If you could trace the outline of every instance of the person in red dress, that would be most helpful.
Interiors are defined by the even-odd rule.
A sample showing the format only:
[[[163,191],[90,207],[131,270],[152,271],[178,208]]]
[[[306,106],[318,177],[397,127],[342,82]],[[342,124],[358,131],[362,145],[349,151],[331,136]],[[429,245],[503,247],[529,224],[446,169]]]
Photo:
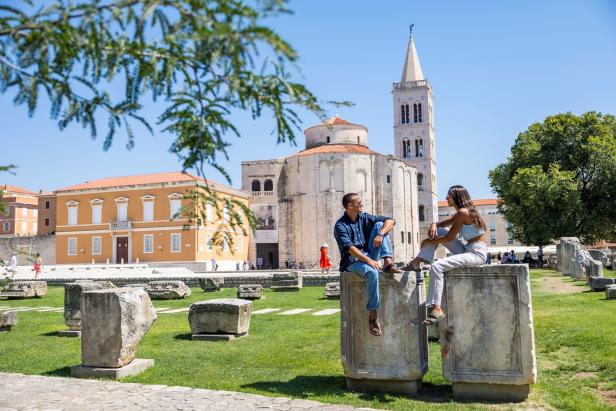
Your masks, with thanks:
[[[331,260],[329,255],[327,254],[328,250],[328,245],[326,242],[321,245],[320,250],[320,264],[321,272],[322,274],[329,273],[331,266]]]
[[[33,266],[35,274],[35,275],[36,280],[39,276],[41,272],[42,268],[42,260],[39,253],[37,253],[36,256],[34,266]]]

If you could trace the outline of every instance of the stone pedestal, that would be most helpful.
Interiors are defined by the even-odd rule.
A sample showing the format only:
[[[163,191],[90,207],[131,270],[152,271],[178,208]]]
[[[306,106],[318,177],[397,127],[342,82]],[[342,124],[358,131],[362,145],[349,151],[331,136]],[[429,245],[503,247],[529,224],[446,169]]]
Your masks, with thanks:
[[[5,297],[11,299],[32,298],[41,297],[47,294],[47,283],[44,281],[14,281],[5,286],[2,292],[0,292],[0,297]]]
[[[607,285],[605,289],[606,299],[616,299],[616,284],[614,285]]]
[[[199,278],[199,284],[204,292],[211,292],[220,291],[224,283],[224,278],[219,276],[217,277],[213,277]]]
[[[469,398],[508,401],[522,401],[528,394],[530,385],[535,383],[537,375],[529,275],[528,265],[489,265],[489,266],[459,268],[447,272],[443,300],[446,317],[441,323],[441,351],[445,378],[453,383],[454,398]]]
[[[143,337],[156,319],[156,313],[148,295],[143,289],[129,288],[116,288],[82,292],[81,303],[81,327],[82,331],[81,346],[82,365],[71,369],[71,375],[75,377],[107,377],[119,378],[137,370],[142,371],[147,364],[151,365],[154,361],[148,360],[129,366],[133,361],[136,352]]]
[[[411,395],[417,391],[428,368],[428,348],[426,328],[422,323],[425,318],[425,297],[423,280],[418,280],[414,271],[397,274],[380,274],[381,305],[377,313],[384,334],[378,337],[369,333],[369,313],[366,308],[367,300],[364,278],[352,273],[340,273],[341,299],[341,359],[347,381],[347,388],[360,391],[400,393]]]
[[[244,299],[212,299],[191,304],[188,318],[192,335],[192,339],[211,340],[228,340],[241,337],[248,333],[252,308],[252,302]]]
[[[263,294],[263,288],[261,284],[245,284],[239,286],[237,293],[237,298],[251,300],[256,300],[265,298]]]
[[[183,281],[151,281],[145,289],[151,299],[156,300],[181,299],[191,295],[191,291]]]
[[[589,285],[592,291],[604,291],[608,285],[616,284],[616,278],[602,277],[595,277],[591,276],[589,279]]]
[[[301,272],[294,271],[289,273],[274,273],[272,276],[272,283],[271,288],[275,291],[299,291],[303,286],[303,280]]]
[[[6,332],[10,331],[12,327],[16,325],[18,321],[18,316],[17,311],[7,311],[0,314],[0,332]]]
[[[324,296],[328,299],[340,299],[340,283],[338,282],[329,282],[331,283],[326,283],[326,285],[324,291]]]
[[[86,282],[81,281],[77,282],[71,283],[66,283],[64,287],[64,315],[65,323],[69,329],[58,332],[59,336],[74,337],[79,337],[81,328],[81,299],[83,291],[91,291],[105,288],[103,285],[97,282],[89,281]]]

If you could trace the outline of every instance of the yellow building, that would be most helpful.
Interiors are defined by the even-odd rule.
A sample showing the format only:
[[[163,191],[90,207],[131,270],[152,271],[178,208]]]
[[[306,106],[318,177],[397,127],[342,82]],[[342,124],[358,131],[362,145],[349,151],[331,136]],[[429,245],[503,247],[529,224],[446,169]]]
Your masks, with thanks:
[[[162,262],[209,262],[214,257],[219,265],[228,266],[230,262],[243,262],[247,259],[249,237],[238,230],[233,233],[227,223],[229,216],[227,212],[217,213],[214,204],[196,205],[195,201],[189,198],[190,194],[204,185],[205,181],[189,174],[177,172],[108,178],[92,181],[55,190],[56,222],[56,264]],[[225,198],[236,200],[247,206],[249,198],[243,192],[208,180],[209,188],[217,193],[222,202]],[[232,247],[227,242],[216,247],[212,240],[217,232],[232,238]],[[206,215],[203,221],[190,217],[202,212]]]
[[[37,234],[38,226],[38,201],[36,193],[11,185],[5,184],[0,187],[0,191],[2,191],[2,201],[5,205],[5,209],[4,213],[0,213],[0,238],[19,236],[29,236]]]

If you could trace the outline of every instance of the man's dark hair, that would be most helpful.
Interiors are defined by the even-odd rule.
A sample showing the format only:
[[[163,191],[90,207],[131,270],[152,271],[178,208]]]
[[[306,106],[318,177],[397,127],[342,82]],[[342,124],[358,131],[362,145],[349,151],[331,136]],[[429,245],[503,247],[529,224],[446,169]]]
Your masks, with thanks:
[[[343,196],[342,201],[343,208],[347,209],[346,208],[349,203],[350,204],[353,198],[359,195],[356,193],[348,193]]]

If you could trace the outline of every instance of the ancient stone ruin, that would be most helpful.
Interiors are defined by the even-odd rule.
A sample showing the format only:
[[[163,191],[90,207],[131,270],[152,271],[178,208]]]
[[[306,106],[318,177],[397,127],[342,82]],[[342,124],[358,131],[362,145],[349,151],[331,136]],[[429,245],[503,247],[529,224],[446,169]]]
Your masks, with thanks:
[[[531,298],[529,270],[527,265],[490,265],[486,266],[459,268],[447,272],[443,302],[446,318],[440,322],[440,337],[444,376],[453,384],[454,399],[477,399],[507,401],[521,401],[528,397],[530,385],[536,382],[537,371]]]
[[[594,260],[601,261],[603,267],[607,267],[611,266],[611,260],[606,251],[600,250],[588,250],[589,253]]]
[[[151,299],[156,300],[182,299],[191,295],[191,291],[183,281],[151,281],[145,289]]]
[[[247,335],[249,328],[252,309],[252,302],[244,299],[212,299],[191,304],[188,318],[193,340],[230,340]]]
[[[156,313],[149,296],[143,289],[131,288],[114,288],[89,291],[83,292],[81,302],[81,355],[82,365],[71,367],[71,376],[80,378],[99,377],[112,378],[116,379],[136,374],[148,368],[154,364],[154,360],[144,359],[134,359],[141,341],[156,319]]]
[[[385,392],[407,394],[415,394],[420,387],[422,379],[428,368],[428,345],[426,329],[422,322],[425,318],[425,298],[423,278],[409,271],[399,274],[380,274],[381,305],[378,314],[383,334],[378,337],[372,335],[369,330],[369,313],[366,307],[367,299],[364,278],[352,273],[340,273],[341,301],[341,358],[348,389],[369,392]]]
[[[209,292],[220,291],[220,290],[224,284],[224,278],[219,276],[217,277],[211,277],[199,278],[199,285],[204,292]]]
[[[616,278],[600,277],[592,277],[592,275],[589,279],[589,285],[592,291],[604,291],[608,285],[616,284]]]
[[[17,325],[18,320],[18,316],[17,311],[6,311],[0,314],[0,332],[6,332],[10,331],[13,326]]]
[[[71,283],[66,283],[64,287],[64,314],[65,324],[68,326],[69,330],[63,330],[58,333],[60,336],[73,337],[79,337],[81,334],[81,299],[83,291],[91,291],[105,288],[103,285],[97,282],[89,281],[86,282],[81,281],[77,282]]]
[[[607,285],[605,289],[606,299],[616,299],[616,284],[611,284],[613,285]]]
[[[558,245],[557,243],[557,270],[564,274],[575,278],[574,264],[575,256],[575,251],[581,248],[580,242],[577,237],[561,237]]]
[[[44,281],[14,281],[9,283],[8,283],[0,293],[0,297],[5,297],[11,299],[33,298],[40,297],[47,295],[47,283]]]
[[[297,271],[285,273],[274,273],[272,276],[272,283],[271,288],[275,291],[299,291],[303,286],[302,272]]]
[[[574,262],[574,266],[573,270],[575,274],[575,279],[581,280],[588,281],[590,276],[599,277],[603,277],[603,272],[602,265],[601,261],[594,260],[591,255],[587,250],[581,249],[576,249],[575,252]]]
[[[243,299],[252,300],[264,299],[263,288],[261,284],[245,284],[239,286],[237,292],[237,298]]]
[[[324,296],[328,299],[340,299],[340,283],[338,282],[329,282],[328,284],[327,282],[324,291]]]

